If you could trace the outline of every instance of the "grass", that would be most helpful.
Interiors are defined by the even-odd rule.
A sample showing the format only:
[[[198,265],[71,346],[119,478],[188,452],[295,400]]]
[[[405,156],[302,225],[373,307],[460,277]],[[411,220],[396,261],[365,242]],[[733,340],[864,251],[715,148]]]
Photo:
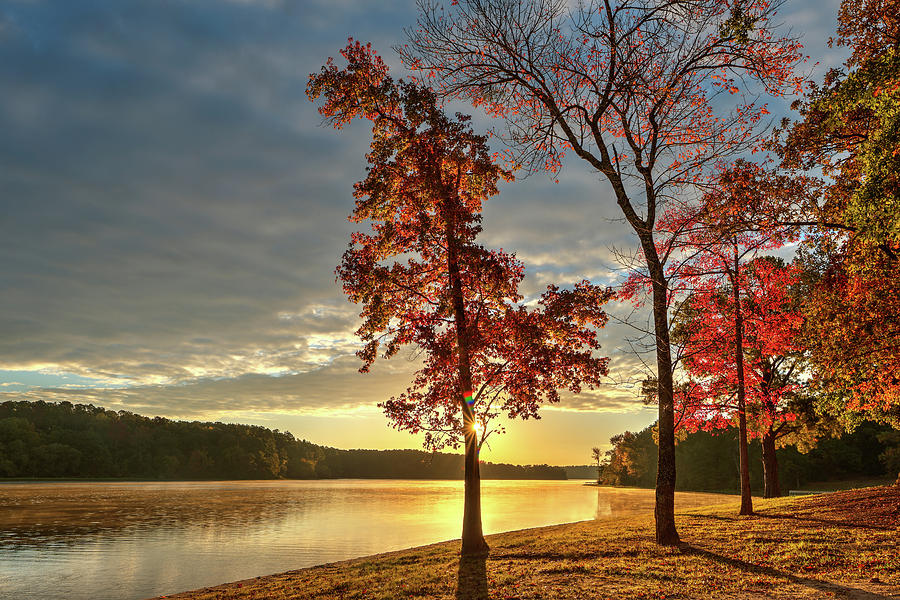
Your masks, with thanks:
[[[491,552],[487,559],[459,559],[457,542],[449,542],[305,569],[169,596],[182,600],[393,599],[397,598],[534,600],[541,599],[673,599],[838,598],[863,599],[900,598],[900,487],[877,487],[812,496],[754,501],[757,515],[739,518],[736,503],[681,512],[676,517],[682,545],[663,549],[653,542],[653,523],[639,518],[617,521],[589,521],[488,536]]]
[[[855,489],[865,487],[884,486],[893,484],[896,478],[892,477],[883,477],[881,478],[855,479],[849,480],[814,482],[808,482],[796,488],[790,488],[800,491],[834,491]]]

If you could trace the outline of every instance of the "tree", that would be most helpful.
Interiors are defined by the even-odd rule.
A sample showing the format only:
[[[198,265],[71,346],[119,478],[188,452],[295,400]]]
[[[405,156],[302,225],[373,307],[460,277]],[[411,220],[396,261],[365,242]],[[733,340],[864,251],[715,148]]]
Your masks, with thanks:
[[[790,442],[803,442],[807,447],[813,441],[818,428],[804,380],[807,376],[805,350],[800,337],[803,319],[796,296],[800,270],[797,264],[785,265],[778,259],[764,257],[754,261],[747,267],[748,295],[744,305],[747,310],[744,349],[748,359],[750,378],[750,419],[753,424],[751,431],[761,440],[765,498],[781,496],[776,448]]]
[[[389,359],[407,345],[419,349],[424,361],[406,392],[380,404],[396,428],[425,433],[425,447],[458,446],[461,437],[465,447],[465,495],[462,540],[462,554],[481,554],[488,549],[481,531],[479,449],[491,432],[490,421],[503,412],[508,417],[537,418],[541,401],[558,402],[560,387],[576,392],[599,384],[607,369],[607,359],[593,356],[599,347],[595,330],[607,322],[602,306],[613,292],[583,282],[566,291],[552,286],[538,300],[536,309],[525,309],[518,291],[524,268],[511,254],[484,248],[474,242],[481,229],[481,203],[496,193],[498,180],[512,176],[494,163],[484,137],[473,133],[467,116],[449,117],[442,112],[431,89],[389,77],[383,61],[368,46],[351,41],[342,53],[349,65],[341,70],[330,59],[320,73],[309,76],[309,98],[326,97],[319,111],[338,128],[359,117],[371,120],[373,135],[367,177],[355,185],[356,207],[350,220],[371,223],[371,233],[356,232],[336,272],[349,299],[362,305],[362,324],[357,333],[366,344],[359,354],[365,373],[380,354]]]
[[[602,452],[600,447],[592,447],[592,459],[595,463],[597,468],[597,480],[599,484],[600,478],[601,468],[600,463],[602,456]]]
[[[834,438],[822,439],[815,448],[802,452],[791,442],[785,442],[778,452],[785,467],[780,475],[781,481],[789,481],[798,487],[808,482],[837,481],[852,479],[881,477],[890,472],[891,465],[899,465],[900,452],[898,431],[866,421],[852,433],[837,432]],[[733,490],[739,487],[737,440],[737,429],[733,426],[709,431],[692,431],[680,430],[676,452],[679,468],[678,490],[719,491]],[[612,437],[613,448],[607,452],[608,465],[604,470],[602,482],[607,485],[634,485],[651,488],[655,473],[656,444],[654,440],[655,423],[638,433],[625,433]],[[754,486],[763,481],[762,461],[751,462],[751,476]],[[755,460],[760,453],[760,446],[755,439],[751,446],[751,455]]]
[[[690,310],[676,328],[678,341],[684,344],[685,365],[691,379],[691,398],[687,401],[676,394],[676,405],[688,407],[680,424],[689,431],[720,429],[732,425],[734,416],[738,417],[741,457],[742,513],[746,502],[744,490],[749,491],[749,469],[746,445],[747,435],[761,439],[765,497],[781,496],[775,447],[796,439],[804,427],[809,428],[809,400],[802,392],[804,357],[799,335],[803,319],[793,295],[796,288],[799,269],[795,264],[786,266],[778,259],[763,256],[740,266],[739,276],[740,302],[736,303],[732,286],[703,290],[689,298]],[[740,321],[740,354],[735,353],[738,317]],[[737,391],[745,390],[743,404]],[[737,369],[738,358],[745,368]]]
[[[811,233],[804,256],[806,267],[805,336],[823,409],[841,418],[849,429],[868,417],[900,426],[900,313],[900,115],[900,3],[895,0],[844,0],[839,11],[837,37],[831,43],[853,49],[843,69],[829,71],[822,86],[813,88],[803,101],[796,103],[801,119],[785,126],[778,146],[785,168],[792,173],[815,171],[822,173],[821,193],[801,207],[800,214],[819,226]]]
[[[750,484],[747,407],[747,379],[745,371],[745,303],[752,284],[744,270],[745,264],[763,251],[778,248],[789,239],[790,230],[759,217],[753,213],[775,203],[770,196],[783,191],[780,182],[771,183],[763,177],[763,171],[756,165],[740,160],[717,174],[699,203],[679,201],[670,203],[659,219],[657,230],[662,234],[657,253],[672,258],[666,270],[672,297],[680,298],[673,316],[673,341],[679,345],[684,356],[675,356],[687,365],[689,378],[677,384],[673,390],[677,418],[675,426],[705,424],[716,429],[730,425],[730,415],[734,415],[738,424],[739,465],[741,500],[740,515],[753,514]],[[641,291],[653,285],[645,273],[636,270],[627,279],[619,296],[641,304],[647,296]],[[646,389],[644,396],[658,402],[656,390]]]
[[[740,515],[753,514],[750,484],[747,413],[747,375],[745,366],[746,318],[748,295],[755,294],[761,289],[771,289],[749,279],[744,263],[754,258],[760,251],[778,248],[786,241],[788,233],[784,228],[746,220],[742,213],[743,205],[758,206],[764,202],[749,197],[763,191],[756,177],[760,171],[753,165],[739,160],[733,167],[722,172],[715,180],[715,187],[706,193],[699,207],[679,206],[661,218],[660,228],[683,234],[673,238],[687,254],[669,277],[680,277],[690,289],[691,321],[684,321],[684,340],[687,345],[686,365],[692,374],[712,378],[700,387],[715,397],[734,396],[738,423],[741,493]]]
[[[646,271],[651,280],[659,406],[659,445],[656,510],[656,537],[658,544],[678,544],[674,518],[675,463],[672,363],[668,323],[669,283],[665,270],[668,257],[657,252],[656,217],[667,200],[700,182],[707,165],[753,143],[753,127],[767,110],[742,94],[741,87],[759,85],[766,93],[777,94],[801,83],[790,71],[799,58],[797,42],[773,35],[770,20],[779,2],[732,2],[728,0],[635,0],[588,2],[569,10],[563,0],[460,0],[445,8],[430,0],[419,0],[418,26],[409,32],[410,44],[399,48],[407,64],[426,76],[435,77],[441,93],[475,102],[506,121],[517,161],[534,169],[558,170],[567,149],[586,162],[611,183],[617,205],[638,238]],[[738,100],[732,113],[717,112],[717,95]]]
[[[619,486],[634,486],[649,487],[653,485],[656,454],[654,435],[654,427],[650,426],[637,433],[626,431],[610,438],[612,448],[606,452],[608,461],[603,470],[601,484]]]

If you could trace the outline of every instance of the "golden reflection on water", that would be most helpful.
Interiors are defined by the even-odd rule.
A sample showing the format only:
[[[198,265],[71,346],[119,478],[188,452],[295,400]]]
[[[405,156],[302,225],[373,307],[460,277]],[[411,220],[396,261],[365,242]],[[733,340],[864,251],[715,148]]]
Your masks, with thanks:
[[[0,589],[20,599],[135,599],[460,537],[463,483],[458,481],[322,480],[318,481],[28,483],[0,483]],[[598,488],[571,481],[486,481],[482,483],[484,530],[489,533],[588,519],[606,519],[642,514],[652,519],[654,495],[652,490]],[[677,509],[734,500],[731,496],[677,493]]]
[[[309,498],[295,497],[278,488],[278,482],[171,483],[102,483],[0,484],[0,530],[6,537],[37,538],[67,538],[134,528],[174,527],[185,525],[226,527],[247,525],[278,518],[293,510],[301,510]]]

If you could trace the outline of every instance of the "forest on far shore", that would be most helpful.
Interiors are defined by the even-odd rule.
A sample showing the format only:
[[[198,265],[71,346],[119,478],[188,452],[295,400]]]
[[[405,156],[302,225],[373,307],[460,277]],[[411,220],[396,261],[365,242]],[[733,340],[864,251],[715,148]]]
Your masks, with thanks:
[[[406,450],[345,450],[326,447],[295,438],[292,434],[258,426],[150,418],[123,411],[118,412],[91,405],[37,402],[7,402],[0,404],[0,477],[22,478],[247,479],[387,478],[410,479],[463,479],[463,454]],[[879,478],[897,472],[893,462],[900,451],[900,439],[890,427],[866,422],[854,431],[837,438],[821,440],[811,451],[802,454],[795,445],[779,449],[780,477],[784,491],[815,481]],[[698,432],[687,435],[677,446],[678,489],[698,491],[738,491],[739,479],[735,429],[714,433]],[[606,455],[599,482],[606,485],[652,487],[655,481],[657,450],[652,425],[637,433],[625,432],[610,439],[614,447]],[[597,479],[597,468],[481,463],[481,473],[485,479],[587,479]],[[758,491],[762,476],[759,442],[751,444],[751,479]]]
[[[150,418],[123,411],[113,411],[91,405],[21,401],[0,403],[0,477],[23,478],[241,479],[392,478],[403,479],[462,479],[464,470],[462,454],[432,453],[415,450],[344,450],[321,446],[296,438],[290,433],[257,426],[206,422],[175,421],[159,417]],[[566,479],[565,468],[543,465],[520,465],[481,463],[482,477],[488,479]]]
[[[866,422],[859,425],[853,432],[818,440],[817,444],[803,452],[794,443],[777,449],[778,478],[783,491],[800,488],[810,482],[887,479],[895,477],[900,469],[900,433],[888,425]],[[738,492],[740,471],[736,427],[711,432],[697,431],[686,435],[675,447],[678,490]],[[611,438],[612,449],[606,452],[600,467],[599,483],[606,485],[653,487],[656,479],[658,447],[654,437],[654,424],[636,433],[627,431]],[[749,465],[751,489],[758,493],[763,490],[764,470],[760,440],[753,440],[749,445]]]

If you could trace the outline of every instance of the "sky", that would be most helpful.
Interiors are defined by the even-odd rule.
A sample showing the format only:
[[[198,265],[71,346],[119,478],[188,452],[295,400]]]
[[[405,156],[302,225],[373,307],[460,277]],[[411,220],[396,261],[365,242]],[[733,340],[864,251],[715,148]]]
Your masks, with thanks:
[[[339,448],[419,448],[422,438],[391,429],[376,404],[404,390],[415,367],[410,351],[375,364],[370,374],[358,374],[358,308],[344,300],[333,273],[351,233],[352,184],[364,176],[368,131],[362,123],[337,132],[326,126],[305,94],[307,78],[352,38],[371,42],[399,77],[406,73],[391,47],[405,40],[403,29],[415,24],[415,0],[77,0],[0,0],[0,400],[72,401],[151,416],[257,424],[292,432],[296,437]],[[566,285],[584,278],[611,286],[622,276],[612,250],[634,248],[636,240],[619,217],[608,184],[575,162],[566,164],[557,184],[541,173],[507,185],[485,207],[482,244],[515,252],[527,267],[522,291],[531,298],[551,283]],[[614,322],[601,332],[602,354],[611,358],[609,383],[542,409],[542,420],[506,423],[507,435],[492,439],[481,455],[484,460],[525,464],[588,464],[593,446],[609,447],[608,438],[627,429],[638,430],[655,421],[655,408],[643,406],[637,393],[643,372],[625,339],[634,332]],[[805,45],[814,78],[841,56],[824,45],[834,29],[838,0],[788,0],[781,17]],[[610,312],[623,318],[627,310],[613,306]]]

